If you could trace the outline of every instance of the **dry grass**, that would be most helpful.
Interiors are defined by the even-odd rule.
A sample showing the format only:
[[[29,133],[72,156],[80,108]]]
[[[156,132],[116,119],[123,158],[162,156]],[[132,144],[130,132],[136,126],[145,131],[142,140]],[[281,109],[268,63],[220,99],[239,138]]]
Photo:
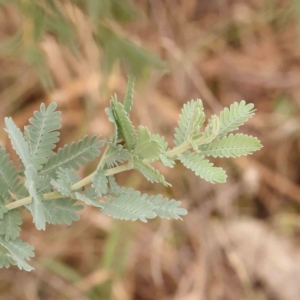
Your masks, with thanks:
[[[244,127],[244,131],[260,138],[265,147],[252,157],[218,161],[228,171],[229,177],[227,184],[213,185],[205,182],[178,166],[172,172],[162,168],[163,173],[173,185],[171,189],[149,183],[134,172],[118,176],[119,183],[152,193],[162,193],[181,200],[190,213],[183,221],[152,221],[147,224],[114,221],[88,207],[82,213],[81,221],[69,227],[50,226],[46,232],[37,232],[29,216],[25,214],[22,237],[36,247],[35,271],[28,274],[14,268],[0,270],[0,300],[62,300],[66,299],[163,300],[300,300],[300,260],[299,250],[300,222],[299,214],[300,196],[300,150],[299,120],[300,110],[300,38],[296,0],[206,1],[150,1],[142,0],[135,3],[144,14],[144,19],[123,26],[112,24],[119,33],[151,50],[169,63],[169,72],[153,71],[147,80],[138,82],[135,96],[134,123],[147,125],[152,132],[164,134],[172,142],[172,131],[183,103],[193,98],[202,98],[208,113],[214,113],[233,102],[243,99],[255,103],[257,115]],[[103,54],[93,39],[91,23],[81,12],[72,10],[71,16],[78,32],[81,49],[79,59],[75,59],[69,50],[50,36],[45,36],[41,45],[47,56],[48,68],[54,80],[54,88],[47,92],[42,89],[35,71],[19,59],[0,55],[0,120],[9,113],[21,127],[41,102],[57,101],[63,113],[62,145],[87,133],[109,136],[111,129],[103,112],[113,92],[124,93],[126,78],[118,65],[106,80],[98,64]],[[0,43],[21,25],[18,13],[11,7],[0,9]],[[0,135],[1,145],[8,142],[3,130]],[[70,7],[66,5],[64,9],[69,12]]]

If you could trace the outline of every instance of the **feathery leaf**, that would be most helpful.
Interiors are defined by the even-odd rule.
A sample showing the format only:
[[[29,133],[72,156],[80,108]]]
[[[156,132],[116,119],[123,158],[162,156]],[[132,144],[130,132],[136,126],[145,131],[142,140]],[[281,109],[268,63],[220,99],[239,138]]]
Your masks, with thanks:
[[[167,182],[166,181],[164,177],[159,171],[148,164],[144,163],[140,158],[136,157],[134,157],[134,168],[140,172],[151,182],[159,182],[165,185],[165,186],[169,186],[171,185]]]
[[[0,193],[2,197],[4,200],[9,199],[11,199],[11,195],[10,192],[18,196],[21,194],[24,194],[24,185],[19,183],[18,174],[16,168],[13,164],[9,159],[10,155],[6,153],[5,149],[4,149],[0,147]]]
[[[221,168],[217,167],[214,167],[212,163],[207,160],[204,159],[204,155],[200,155],[196,153],[187,153],[179,157],[180,161],[182,162],[184,166],[190,169],[195,172],[195,174],[199,176],[207,181],[214,183],[219,182],[217,183],[222,183],[226,181],[226,175],[225,171]]]
[[[8,210],[4,204],[1,204],[0,207],[0,220],[3,219],[4,213],[5,215],[8,211]]]
[[[205,119],[205,116],[203,112],[203,105],[201,99],[196,99],[198,100],[193,100],[185,104],[182,109],[179,117],[178,126],[175,130],[175,138],[174,142],[177,147],[186,141],[191,140],[194,135],[197,134]]]
[[[143,159],[156,160],[158,159],[162,151],[162,147],[160,143],[157,141],[151,138],[151,134],[147,128],[143,126],[139,126],[138,131],[138,133],[136,145],[134,149],[133,154],[138,156]]]
[[[86,165],[87,161],[92,161],[96,157],[100,155],[99,148],[103,147],[105,141],[97,140],[97,136],[93,136],[90,140],[88,136],[86,136],[77,143],[73,142],[69,145],[65,145],[64,147],[59,149],[57,153],[53,154],[49,159],[44,167],[39,174],[48,175],[53,178],[57,178],[56,175],[56,171],[60,168],[71,168],[77,170],[79,169],[79,165]]]
[[[56,180],[52,179],[50,183],[55,188],[62,194],[66,196],[70,196],[72,191],[71,190],[71,186],[77,182],[78,180],[79,182],[79,177],[72,169],[68,168],[67,169],[59,168],[59,170],[55,173],[57,174],[57,178]]]
[[[110,168],[117,166],[121,163],[123,163],[131,159],[131,155],[129,151],[126,149],[124,149],[122,145],[115,145],[112,143],[108,143],[108,149],[104,155],[103,160],[104,163]]]
[[[58,131],[61,127],[60,120],[61,122],[60,113],[55,111],[57,104],[53,102],[49,105],[47,109],[43,102],[40,107],[40,111],[34,111],[34,117],[29,119],[30,125],[26,127],[26,132],[29,138],[29,147],[32,161],[34,166],[36,170],[40,170],[43,164],[47,162],[49,156],[51,156],[55,147],[55,145],[59,140],[59,133]]]
[[[118,185],[115,181],[114,176],[109,176],[108,178],[110,187],[108,192],[109,194],[113,194],[118,196],[128,194],[126,195],[130,195],[139,194],[140,196],[140,192],[135,190],[132,188],[128,188],[121,186]]]
[[[2,267],[8,268],[12,265],[16,265],[16,263],[13,259],[10,253],[5,247],[1,246],[0,247],[0,268],[4,268]]]
[[[96,194],[100,197],[101,197],[107,193],[108,188],[107,183],[108,185],[108,181],[102,169],[98,168],[96,171],[95,175],[93,177],[92,182],[92,186],[95,190]]]
[[[36,183],[36,187],[38,194],[43,194],[51,192],[53,190],[50,181],[51,183],[51,178],[48,176],[39,175],[35,183]]]
[[[167,218],[168,219],[172,218],[179,219],[181,214],[186,216],[187,212],[184,208],[179,208],[180,202],[175,200],[170,200],[160,195],[147,197],[149,196],[146,194],[141,195],[141,193],[132,189],[122,188],[122,192],[115,197],[110,199],[103,204],[102,212],[107,215],[111,216],[114,218],[125,220],[130,220],[134,221],[139,219],[144,222],[147,222],[147,219],[151,219],[156,217],[158,215],[163,218]]]
[[[123,105],[124,105],[124,107],[125,111],[129,114],[131,110],[131,108],[133,104],[133,97],[134,87],[135,81],[133,77],[129,76],[127,86],[126,92]]]
[[[143,222],[147,222],[147,219],[151,219],[156,217],[156,213],[153,211],[153,207],[150,202],[147,202],[146,200],[148,196],[147,194],[142,195],[134,193],[136,194],[123,194],[118,196],[114,198],[109,199],[106,203],[103,204],[102,212],[107,215],[117,219],[126,220],[130,220],[135,221],[139,219]]]
[[[0,237],[0,245],[7,249],[11,258],[11,259],[8,260],[10,263],[12,259],[13,260],[13,264],[16,264],[21,270],[23,269],[27,271],[30,271],[34,269],[34,268],[29,265],[26,261],[26,260],[30,260],[31,257],[34,257],[33,249],[34,249],[32,246],[27,243],[23,242],[21,239],[17,238],[14,240],[6,240],[2,237]],[[2,252],[2,254],[6,252],[0,251]],[[6,258],[6,262],[7,264],[7,259]]]
[[[173,168],[175,164],[175,160],[171,157],[169,157],[166,153],[168,149],[168,144],[165,140],[165,137],[157,134],[153,135],[152,134],[152,139],[160,143],[162,149],[162,153],[159,156],[161,163],[167,167],[172,168]]]
[[[25,171],[26,181],[25,185],[29,193],[32,198],[32,201],[30,205],[30,209],[33,216],[33,220],[37,229],[40,230],[42,229],[45,230],[45,223],[44,208],[41,197],[37,192],[36,184],[38,176],[37,172],[31,163],[29,166],[27,166]]]
[[[227,135],[229,136],[225,136],[220,139],[216,139],[213,143],[206,145],[200,146],[201,154],[206,156],[221,157],[238,157],[244,155],[248,155],[260,149],[262,146],[260,142],[257,138],[250,136],[242,134],[238,134],[234,135],[232,134]]]
[[[77,213],[78,210],[82,210],[84,206],[77,204],[76,205],[76,200],[73,200],[69,198],[59,198],[61,199],[57,199],[49,201],[44,201],[46,223],[47,222],[51,224],[60,224],[60,225],[64,223],[68,225],[71,225],[72,221],[78,221],[80,218],[78,214]]]
[[[31,164],[31,160],[29,151],[29,147],[21,131],[15,124],[11,118],[6,117],[5,119],[6,129],[5,129],[8,133],[13,147],[16,152],[22,161],[25,167]]]
[[[114,115],[117,123],[119,133],[124,140],[127,148],[129,149],[127,150],[132,150],[134,147],[136,139],[136,135],[135,130],[124,107],[121,103],[117,102],[116,98],[114,98],[111,102],[113,110]]]
[[[3,217],[0,221],[0,235],[4,236],[4,239],[8,241],[9,239],[13,240],[17,238],[20,234],[21,229],[20,226],[22,223],[22,217],[19,211],[17,210],[11,210],[6,213],[5,213]]]
[[[111,107],[110,108],[106,108],[105,111],[108,117],[108,120],[113,123],[114,129],[114,133],[112,137],[112,140],[111,140],[113,144],[116,144],[118,139],[118,127],[117,122],[114,115],[112,105],[112,99],[110,103]]]
[[[167,198],[163,198],[163,196],[161,195],[157,195],[155,196],[149,196],[148,200],[153,206],[154,207],[154,211],[159,217],[164,218],[171,219],[169,218],[177,219],[181,219],[180,215],[181,216],[187,215],[187,210],[179,207],[181,203],[182,202],[178,201],[174,200],[175,199],[170,200]]]
[[[230,108],[225,108],[221,111],[220,116],[220,130],[218,135],[219,137],[223,136],[232,131],[236,130],[242,125],[250,118],[254,115],[255,109],[254,111],[254,106],[252,103],[248,104],[243,100],[239,103],[236,102],[230,105]]]
[[[215,115],[213,115],[208,122],[204,132],[199,134],[195,136],[191,143],[192,144],[194,149],[197,150],[199,145],[206,144],[207,144],[214,140],[218,134],[220,129],[220,122],[219,118]]]
[[[75,195],[77,199],[82,201],[86,203],[88,205],[98,207],[102,207],[102,203],[99,202],[98,197],[98,196],[93,188],[88,188],[90,189],[86,189],[83,193],[76,192]]]

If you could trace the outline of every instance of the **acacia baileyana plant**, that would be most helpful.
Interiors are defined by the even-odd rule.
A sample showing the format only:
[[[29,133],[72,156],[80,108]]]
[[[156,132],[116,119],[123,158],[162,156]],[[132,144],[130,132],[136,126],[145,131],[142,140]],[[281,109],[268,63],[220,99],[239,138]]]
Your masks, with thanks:
[[[179,117],[178,126],[175,130],[174,147],[170,148],[164,137],[157,134],[152,135],[146,127],[140,125],[136,131],[130,120],[130,112],[132,105],[133,81],[129,80],[124,102],[120,104],[115,95],[110,102],[110,107],[105,110],[114,127],[114,135],[108,140],[100,140],[95,136],[91,137],[85,136],[82,140],[66,145],[54,154],[53,150],[59,140],[60,112],[55,111],[57,105],[53,102],[47,107],[41,103],[40,111],[36,111],[22,133],[10,117],[5,118],[6,129],[12,145],[21,160],[19,170],[14,166],[4,148],[0,147],[0,267],[16,266],[30,272],[33,268],[26,262],[34,256],[33,247],[19,238],[22,221],[22,216],[18,208],[24,209],[32,214],[34,224],[38,230],[45,230],[47,224],[69,224],[80,219],[77,211],[83,208],[82,204],[94,206],[101,212],[114,218],[126,220],[140,220],[144,222],[155,217],[179,219],[188,213],[185,209],[180,207],[180,201],[171,200],[160,195],[149,196],[132,189],[119,186],[115,181],[114,174],[133,169],[137,170],[150,181],[170,185],[159,171],[150,165],[153,161],[159,161],[171,169],[178,160],[186,167],[194,171],[196,175],[212,183],[222,183],[226,181],[226,173],[222,168],[214,166],[206,157],[235,157],[251,154],[262,147],[258,139],[249,135],[229,133],[236,130],[248,119],[254,115],[254,106],[243,101],[234,104],[220,112],[220,116],[213,115],[201,131],[205,118],[201,100],[193,100],[185,104]],[[80,180],[76,172],[80,166],[97,158],[103,146],[106,146],[95,171],[88,176]]]

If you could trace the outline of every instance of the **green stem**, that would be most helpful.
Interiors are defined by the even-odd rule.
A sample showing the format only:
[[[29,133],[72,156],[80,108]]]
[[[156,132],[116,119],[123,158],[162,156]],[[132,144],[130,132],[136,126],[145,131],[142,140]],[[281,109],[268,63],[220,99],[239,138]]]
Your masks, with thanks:
[[[8,210],[9,210],[25,205],[31,203],[32,199],[31,201],[31,196],[24,198],[11,203],[5,206]]]
[[[167,156],[172,157],[176,156],[191,148],[191,144],[188,142],[184,142],[184,143],[166,152]],[[122,172],[132,169],[133,167],[132,163],[128,162],[128,163],[106,170],[104,174],[107,176],[113,175]],[[31,203],[33,197],[29,196],[11,203],[4,206],[9,210],[14,209]],[[86,185],[91,183],[94,175],[95,175],[96,171],[95,171],[89,175],[73,185],[71,187],[72,190],[77,190]],[[56,191],[57,192],[52,192],[42,195],[42,200],[49,200],[67,197]],[[148,162],[145,158],[144,162],[149,163],[149,159]],[[103,160],[100,160],[99,165],[101,164]]]
[[[191,148],[191,146],[190,142],[187,141],[182,144],[166,152],[167,156],[172,157],[176,156]]]

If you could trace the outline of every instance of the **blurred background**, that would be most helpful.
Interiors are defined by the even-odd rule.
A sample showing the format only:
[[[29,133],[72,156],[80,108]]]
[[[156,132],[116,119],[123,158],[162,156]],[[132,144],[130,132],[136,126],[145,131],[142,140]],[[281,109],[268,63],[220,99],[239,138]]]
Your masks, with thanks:
[[[180,165],[173,169],[159,168],[173,187],[166,188],[158,184],[151,184],[135,171],[117,176],[118,183],[152,194],[161,193],[166,196],[180,200],[190,213],[181,221],[153,220],[146,224],[118,221],[102,215],[95,208],[87,207],[81,212],[81,220],[69,226],[48,226],[46,233],[36,230],[29,215],[24,213],[22,238],[36,247],[36,257],[31,261],[36,270],[30,273],[19,271],[16,267],[0,270],[0,300],[66,300],[130,300],[300,300],[300,130],[300,0],[294,0],[86,0],[0,0],[0,120],[2,129],[4,116],[12,116],[17,124],[23,127],[41,102],[56,101],[62,113],[63,125],[60,146],[87,135],[100,134],[105,138],[113,132],[104,112],[114,92],[121,99],[124,95],[128,73],[137,77],[133,118],[134,125],[142,124],[149,127],[152,132],[164,135],[170,143],[182,105],[191,99],[202,98],[207,115],[219,113],[222,108],[242,99],[255,104],[258,113],[240,131],[256,136],[262,141],[264,148],[248,158],[214,160],[217,165],[224,167],[228,174],[227,183],[214,185],[198,178]],[[5,132],[0,130],[0,143],[9,148],[15,161],[16,157],[10,147]],[[80,171],[83,177],[96,166],[92,164]]]

